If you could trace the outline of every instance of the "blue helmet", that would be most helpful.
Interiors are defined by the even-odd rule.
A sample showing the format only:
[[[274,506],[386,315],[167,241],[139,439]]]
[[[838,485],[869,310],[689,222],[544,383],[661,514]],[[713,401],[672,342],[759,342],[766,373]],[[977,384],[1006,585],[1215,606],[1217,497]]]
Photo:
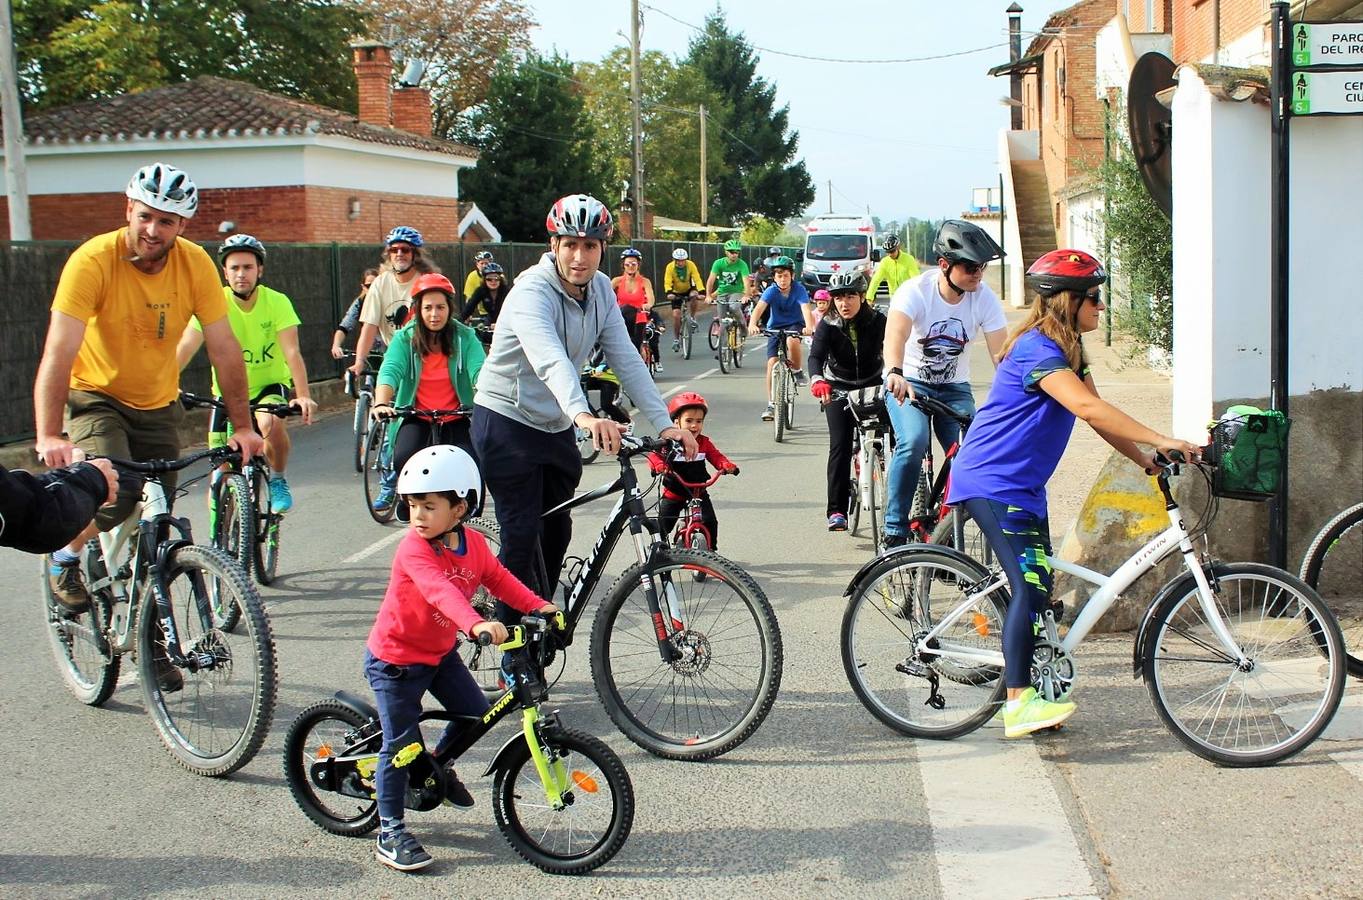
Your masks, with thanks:
[[[621,252],[621,259],[633,258],[636,259],[642,259],[642,253],[638,250],[630,246]]]
[[[424,243],[421,233],[414,228],[407,226],[397,226],[390,231],[386,237],[384,243],[386,247],[398,242],[405,242],[417,248],[422,247]]]

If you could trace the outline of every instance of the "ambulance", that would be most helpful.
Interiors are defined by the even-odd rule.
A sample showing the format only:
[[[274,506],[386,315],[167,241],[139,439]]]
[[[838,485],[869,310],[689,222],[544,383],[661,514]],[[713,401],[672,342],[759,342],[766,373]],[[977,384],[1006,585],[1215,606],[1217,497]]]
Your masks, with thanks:
[[[833,274],[861,271],[869,281],[881,252],[875,245],[875,230],[872,220],[865,216],[827,214],[818,216],[805,225],[806,236],[804,249],[800,253],[803,264],[801,278],[807,285],[817,281],[819,285],[826,286]]]

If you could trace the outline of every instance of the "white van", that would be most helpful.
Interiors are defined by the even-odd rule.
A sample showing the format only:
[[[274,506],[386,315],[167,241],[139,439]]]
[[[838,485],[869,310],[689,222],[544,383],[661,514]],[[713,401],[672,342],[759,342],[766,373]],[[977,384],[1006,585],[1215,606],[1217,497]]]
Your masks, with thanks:
[[[805,227],[806,235],[805,247],[800,255],[803,262],[801,277],[807,285],[816,280],[819,285],[826,286],[832,274],[861,271],[869,281],[881,252],[875,245],[873,221],[865,216],[827,214],[814,217]]]

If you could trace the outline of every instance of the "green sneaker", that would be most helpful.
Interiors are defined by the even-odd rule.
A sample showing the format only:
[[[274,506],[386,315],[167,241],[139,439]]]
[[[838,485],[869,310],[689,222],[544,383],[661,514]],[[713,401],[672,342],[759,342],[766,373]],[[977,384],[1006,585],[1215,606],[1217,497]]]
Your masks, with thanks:
[[[1038,696],[1035,690],[1029,687],[1021,695],[1016,705],[1005,703],[1003,713],[1005,737],[1012,738],[1025,736],[1033,732],[1059,725],[1071,716],[1076,710],[1076,705],[1071,702],[1057,703],[1048,701]]]

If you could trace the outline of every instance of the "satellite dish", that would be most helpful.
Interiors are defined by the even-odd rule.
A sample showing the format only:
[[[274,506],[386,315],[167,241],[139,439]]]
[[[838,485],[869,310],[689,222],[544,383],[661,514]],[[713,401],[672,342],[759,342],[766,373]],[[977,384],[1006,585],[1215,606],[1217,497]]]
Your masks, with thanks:
[[[1128,124],[1131,143],[1139,171],[1150,195],[1167,218],[1171,218],[1172,204],[1172,113],[1156,95],[1175,86],[1175,65],[1169,57],[1153,51],[1140,56],[1132,70],[1127,91]]]

